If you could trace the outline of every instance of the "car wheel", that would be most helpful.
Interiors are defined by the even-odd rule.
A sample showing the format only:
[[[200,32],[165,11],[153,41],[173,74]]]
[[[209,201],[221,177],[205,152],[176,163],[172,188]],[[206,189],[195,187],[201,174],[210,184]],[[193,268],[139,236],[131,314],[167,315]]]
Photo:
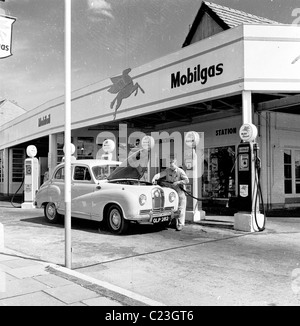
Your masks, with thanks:
[[[167,222],[162,222],[161,224],[162,228],[167,228],[171,225],[171,221],[165,221]]]
[[[61,215],[57,213],[57,209],[55,204],[52,202],[48,202],[44,208],[44,214],[48,222],[53,223],[57,223]]]
[[[129,224],[129,222],[128,221],[124,219],[121,209],[116,205],[114,205],[109,208],[107,217],[107,221],[109,229],[112,233],[119,234],[125,233],[127,231]]]
[[[162,222],[154,224],[155,227],[159,229],[165,229],[170,227],[171,223],[172,222],[168,221],[166,222]]]

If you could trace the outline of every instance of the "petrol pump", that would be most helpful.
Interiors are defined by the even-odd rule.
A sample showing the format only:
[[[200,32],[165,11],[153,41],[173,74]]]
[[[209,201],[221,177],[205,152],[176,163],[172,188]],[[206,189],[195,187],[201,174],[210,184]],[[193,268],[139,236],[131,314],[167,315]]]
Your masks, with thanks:
[[[186,211],[186,218],[191,220],[194,222],[198,222],[205,218],[205,211],[202,210],[202,205],[200,201],[199,203],[198,197],[201,197],[202,183],[201,185],[202,169],[201,154],[201,150],[204,146],[204,139],[202,135],[200,137],[200,133],[193,131],[188,131],[185,136],[185,142],[186,148],[184,151],[184,162],[187,170],[186,173],[190,180],[190,192],[192,192],[192,212]]]
[[[26,152],[29,157],[25,159],[24,166],[25,175],[24,180],[24,201],[21,206],[21,208],[26,209],[30,209],[35,208],[34,204],[35,194],[39,187],[40,182],[39,165],[39,160],[35,157],[37,153],[37,148],[33,145],[31,145],[27,147]]]
[[[237,206],[238,211],[234,216],[234,228],[238,230],[254,232],[263,231],[265,227],[265,216],[260,211],[260,203],[263,204],[260,183],[260,159],[258,155],[258,145],[255,141],[257,136],[257,129],[255,125],[250,123],[242,125],[240,129],[240,137],[242,141],[238,146],[237,151],[237,189],[238,187]]]

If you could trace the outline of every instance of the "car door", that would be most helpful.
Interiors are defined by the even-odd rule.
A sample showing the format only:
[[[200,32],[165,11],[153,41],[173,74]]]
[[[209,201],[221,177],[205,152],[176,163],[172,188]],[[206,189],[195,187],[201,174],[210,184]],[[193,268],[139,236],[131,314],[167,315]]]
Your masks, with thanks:
[[[65,207],[64,192],[65,187],[65,183],[64,179],[65,173],[64,166],[60,166],[54,173],[54,174],[53,178],[48,182],[50,182],[47,193],[48,197],[47,201],[50,202],[54,202],[57,206],[57,207],[60,211],[64,211]]]
[[[86,196],[82,197],[84,195],[94,192],[96,188],[96,184],[91,176],[91,172],[89,166],[79,164],[74,166],[72,176],[71,190],[72,200],[72,215],[81,218],[90,219],[90,214],[91,210],[90,205],[90,201],[88,201]]]

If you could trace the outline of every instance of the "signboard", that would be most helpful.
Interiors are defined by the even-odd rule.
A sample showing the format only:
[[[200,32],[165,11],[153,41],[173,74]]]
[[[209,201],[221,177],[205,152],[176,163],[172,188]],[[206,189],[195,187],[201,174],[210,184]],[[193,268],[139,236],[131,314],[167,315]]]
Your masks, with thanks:
[[[12,50],[12,26],[16,19],[11,17],[5,16],[1,16],[0,14],[0,59],[8,57],[12,55],[11,48]]]

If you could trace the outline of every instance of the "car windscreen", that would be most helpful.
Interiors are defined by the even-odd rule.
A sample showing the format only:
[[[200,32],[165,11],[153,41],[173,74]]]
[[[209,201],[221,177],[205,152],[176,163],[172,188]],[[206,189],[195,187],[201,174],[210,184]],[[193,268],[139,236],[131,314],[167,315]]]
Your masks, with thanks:
[[[107,179],[110,175],[118,166],[118,165],[101,165],[92,167],[92,171],[94,175],[96,180],[102,180]]]
[[[149,158],[149,154],[148,150],[141,148],[135,148],[131,150],[127,159],[121,163],[121,165],[112,173],[108,179],[108,180],[125,179],[123,178],[130,179],[136,179],[140,180],[144,175],[144,174],[147,170],[148,162]]]

